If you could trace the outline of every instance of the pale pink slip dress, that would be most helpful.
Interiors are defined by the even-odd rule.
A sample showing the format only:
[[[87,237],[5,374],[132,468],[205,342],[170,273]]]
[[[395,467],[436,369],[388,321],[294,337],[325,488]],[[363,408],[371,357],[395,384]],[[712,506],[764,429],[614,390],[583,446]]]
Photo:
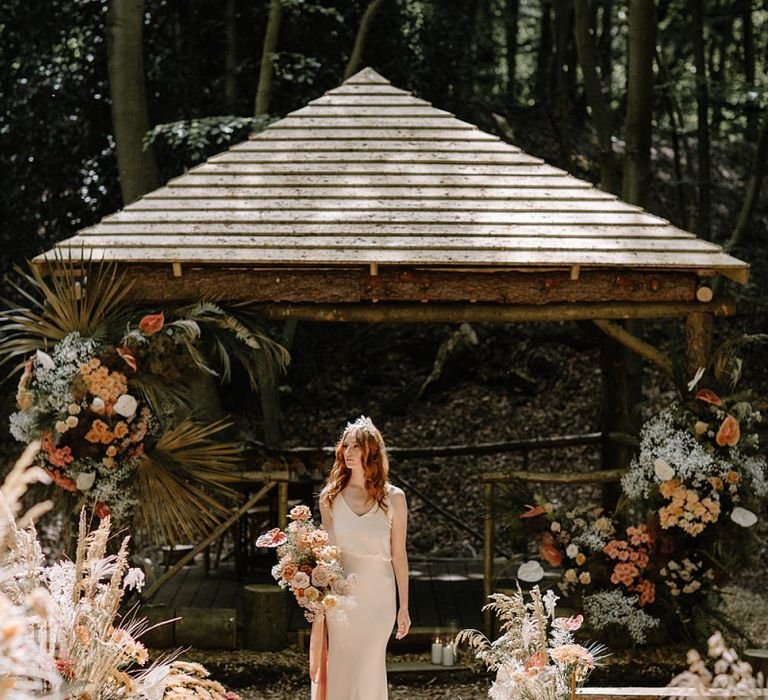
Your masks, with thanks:
[[[396,584],[391,556],[391,531],[393,511],[388,499],[386,512],[376,504],[365,514],[358,516],[347,504],[341,493],[333,501],[332,514],[335,543],[340,548],[345,574],[356,574],[358,579],[352,593],[357,605],[347,612],[348,623],[327,617],[328,635],[328,685],[327,700],[387,700],[386,647],[396,621]]]

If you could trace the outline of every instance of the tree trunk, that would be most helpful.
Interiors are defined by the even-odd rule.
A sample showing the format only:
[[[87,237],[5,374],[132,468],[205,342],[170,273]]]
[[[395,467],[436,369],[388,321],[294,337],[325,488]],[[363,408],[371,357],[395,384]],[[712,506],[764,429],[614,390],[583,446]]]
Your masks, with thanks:
[[[372,26],[375,16],[386,0],[371,0],[366,9],[361,20],[356,36],[353,50],[346,67],[344,75],[345,80],[350,77],[359,70],[362,60],[368,35]]]
[[[112,104],[112,121],[117,153],[117,161],[123,204],[127,205],[144,194],[158,187],[158,177],[152,150],[144,148],[143,139],[149,128],[145,89],[145,78],[143,65],[142,42],[144,14],[144,0],[112,0],[109,5],[107,21],[108,55],[108,66]]]
[[[507,96],[511,103],[516,103],[516,84],[517,64],[519,17],[519,10],[520,0],[507,0],[505,7],[505,28],[506,50],[507,78]]]
[[[704,25],[704,0],[692,0],[692,18],[694,37],[694,60],[696,72],[698,160],[698,194],[696,231],[700,237],[706,240],[711,239],[711,172],[710,149],[709,112],[709,102],[705,48]]]
[[[598,59],[601,73],[600,76],[605,85],[611,85],[612,58],[613,8],[614,4],[612,0],[603,0],[602,9],[600,19],[601,31],[597,43]],[[597,21],[595,21],[593,26],[597,26]]]
[[[588,0],[580,0],[574,3],[574,26],[575,40],[588,103],[591,109],[598,140],[601,179],[600,186],[605,191],[618,194],[615,160],[611,140],[612,133],[609,109],[597,70],[595,50],[591,22],[593,14]]]
[[[225,11],[225,70],[224,81],[225,103],[229,112],[233,115],[236,111],[237,91],[236,72],[237,54],[236,33],[236,0],[226,0]]]
[[[727,252],[733,251],[742,241],[744,234],[750,223],[759,197],[768,162],[768,110],[766,110],[762,129],[759,137],[746,194],[734,231],[725,246]]]
[[[552,61],[552,9],[551,0],[543,0],[541,10],[540,37],[535,80],[535,96],[536,102],[542,102],[546,101],[551,89],[550,80],[550,68]]]
[[[273,61],[279,35],[281,11],[281,0],[271,0],[270,8],[263,46],[258,84],[255,102],[255,116],[268,115],[273,72]]]
[[[660,77],[664,90],[664,103],[667,109],[673,147],[673,163],[675,175],[675,189],[678,202],[679,214],[683,229],[688,229],[690,220],[689,209],[690,196],[686,182],[686,174],[683,169],[683,159],[680,152],[684,151],[686,169],[690,172],[692,165],[692,160],[689,143],[684,129],[681,112],[674,93],[674,84],[667,68],[661,50],[656,50],[656,61]]]
[[[733,28],[732,19],[727,16],[722,16],[716,30],[712,33],[719,40],[711,42],[711,75],[714,97],[711,121],[711,131],[717,139],[719,135],[723,116],[722,114],[723,105],[726,100],[726,93],[724,77],[727,67],[728,50],[733,38]],[[717,55],[715,59],[715,46],[717,46]]]
[[[627,350],[616,341],[601,332],[600,344],[601,352],[602,400],[602,430],[603,438],[601,460],[601,468],[605,470],[622,469],[628,467],[630,454],[628,447],[608,438],[609,434],[618,432],[627,433],[629,429],[629,391],[627,357]],[[613,510],[620,494],[619,484],[604,484],[602,488],[602,506],[608,510]]]
[[[742,17],[744,74],[748,90],[754,90],[756,81],[756,63],[752,6],[751,0],[746,0],[745,7]],[[756,99],[750,99],[747,104],[747,130],[746,137],[749,143],[753,141],[757,131],[759,108]]]
[[[654,90],[653,65],[655,46],[656,26],[654,0],[629,0],[629,42],[627,94],[626,149],[623,186],[623,200],[641,206],[647,206],[651,181],[650,156],[652,133],[653,94]]]

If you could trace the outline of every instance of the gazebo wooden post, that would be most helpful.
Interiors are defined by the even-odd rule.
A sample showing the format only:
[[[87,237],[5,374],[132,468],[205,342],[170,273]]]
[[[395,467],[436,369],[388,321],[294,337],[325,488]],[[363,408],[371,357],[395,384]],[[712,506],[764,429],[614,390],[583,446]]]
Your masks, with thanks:
[[[612,433],[628,433],[629,411],[628,396],[629,388],[626,349],[615,340],[607,335],[603,334],[600,345],[601,353],[602,397],[602,436],[601,462],[603,470],[622,469],[628,465],[629,452],[627,446],[609,438]],[[618,500],[619,490],[618,484],[609,482],[602,485],[602,506],[608,510],[613,508]]]
[[[711,357],[714,328],[714,315],[711,313],[695,311],[688,314],[685,319],[685,358],[686,380],[692,379],[698,369],[707,366]]]
[[[484,592],[483,606],[489,602],[489,597],[493,592],[494,562],[494,544],[495,528],[493,506],[495,495],[495,484],[487,480],[484,484],[484,539],[483,560]],[[493,631],[493,617],[490,609],[483,612],[484,633],[490,638]]]

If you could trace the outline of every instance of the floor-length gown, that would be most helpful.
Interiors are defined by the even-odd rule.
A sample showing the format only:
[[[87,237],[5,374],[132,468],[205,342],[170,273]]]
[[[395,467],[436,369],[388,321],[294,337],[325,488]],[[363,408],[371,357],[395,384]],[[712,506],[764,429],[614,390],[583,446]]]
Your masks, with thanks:
[[[347,612],[348,623],[327,617],[328,635],[328,685],[327,700],[386,700],[388,696],[386,670],[386,648],[396,620],[396,587],[391,558],[391,530],[393,509],[389,504],[386,512],[376,504],[365,514],[358,516],[347,504],[340,492],[334,500],[331,512],[336,545],[340,548],[345,574],[356,574],[358,579],[352,593],[358,605]]]

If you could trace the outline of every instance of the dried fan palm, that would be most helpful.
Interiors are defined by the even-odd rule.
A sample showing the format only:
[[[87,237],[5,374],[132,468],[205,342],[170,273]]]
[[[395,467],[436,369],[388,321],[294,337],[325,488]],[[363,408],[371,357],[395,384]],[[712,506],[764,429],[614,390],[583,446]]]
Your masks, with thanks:
[[[226,484],[237,480],[231,469],[241,462],[238,444],[210,439],[216,434],[230,426],[231,422],[223,420],[204,425],[187,419],[163,434],[152,451],[146,454],[139,466],[139,485],[142,496],[137,515],[140,522],[150,535],[168,542],[178,541],[181,536],[192,539],[213,529],[223,517],[229,514],[229,509],[218,497],[236,500],[238,493]]]
[[[11,281],[11,286],[30,303],[30,307],[10,310],[0,315],[0,365],[18,357],[24,358],[40,349],[45,349],[75,330],[83,336],[101,340],[108,336],[111,330],[119,325],[126,310],[126,298],[132,285],[123,274],[118,274],[115,263],[101,264],[85,258],[81,251],[80,259],[57,252],[56,257],[49,265],[47,278],[39,267],[29,263],[29,273],[15,265],[15,270],[29,286],[29,290]],[[23,361],[13,367],[11,374],[18,371],[23,365]]]

